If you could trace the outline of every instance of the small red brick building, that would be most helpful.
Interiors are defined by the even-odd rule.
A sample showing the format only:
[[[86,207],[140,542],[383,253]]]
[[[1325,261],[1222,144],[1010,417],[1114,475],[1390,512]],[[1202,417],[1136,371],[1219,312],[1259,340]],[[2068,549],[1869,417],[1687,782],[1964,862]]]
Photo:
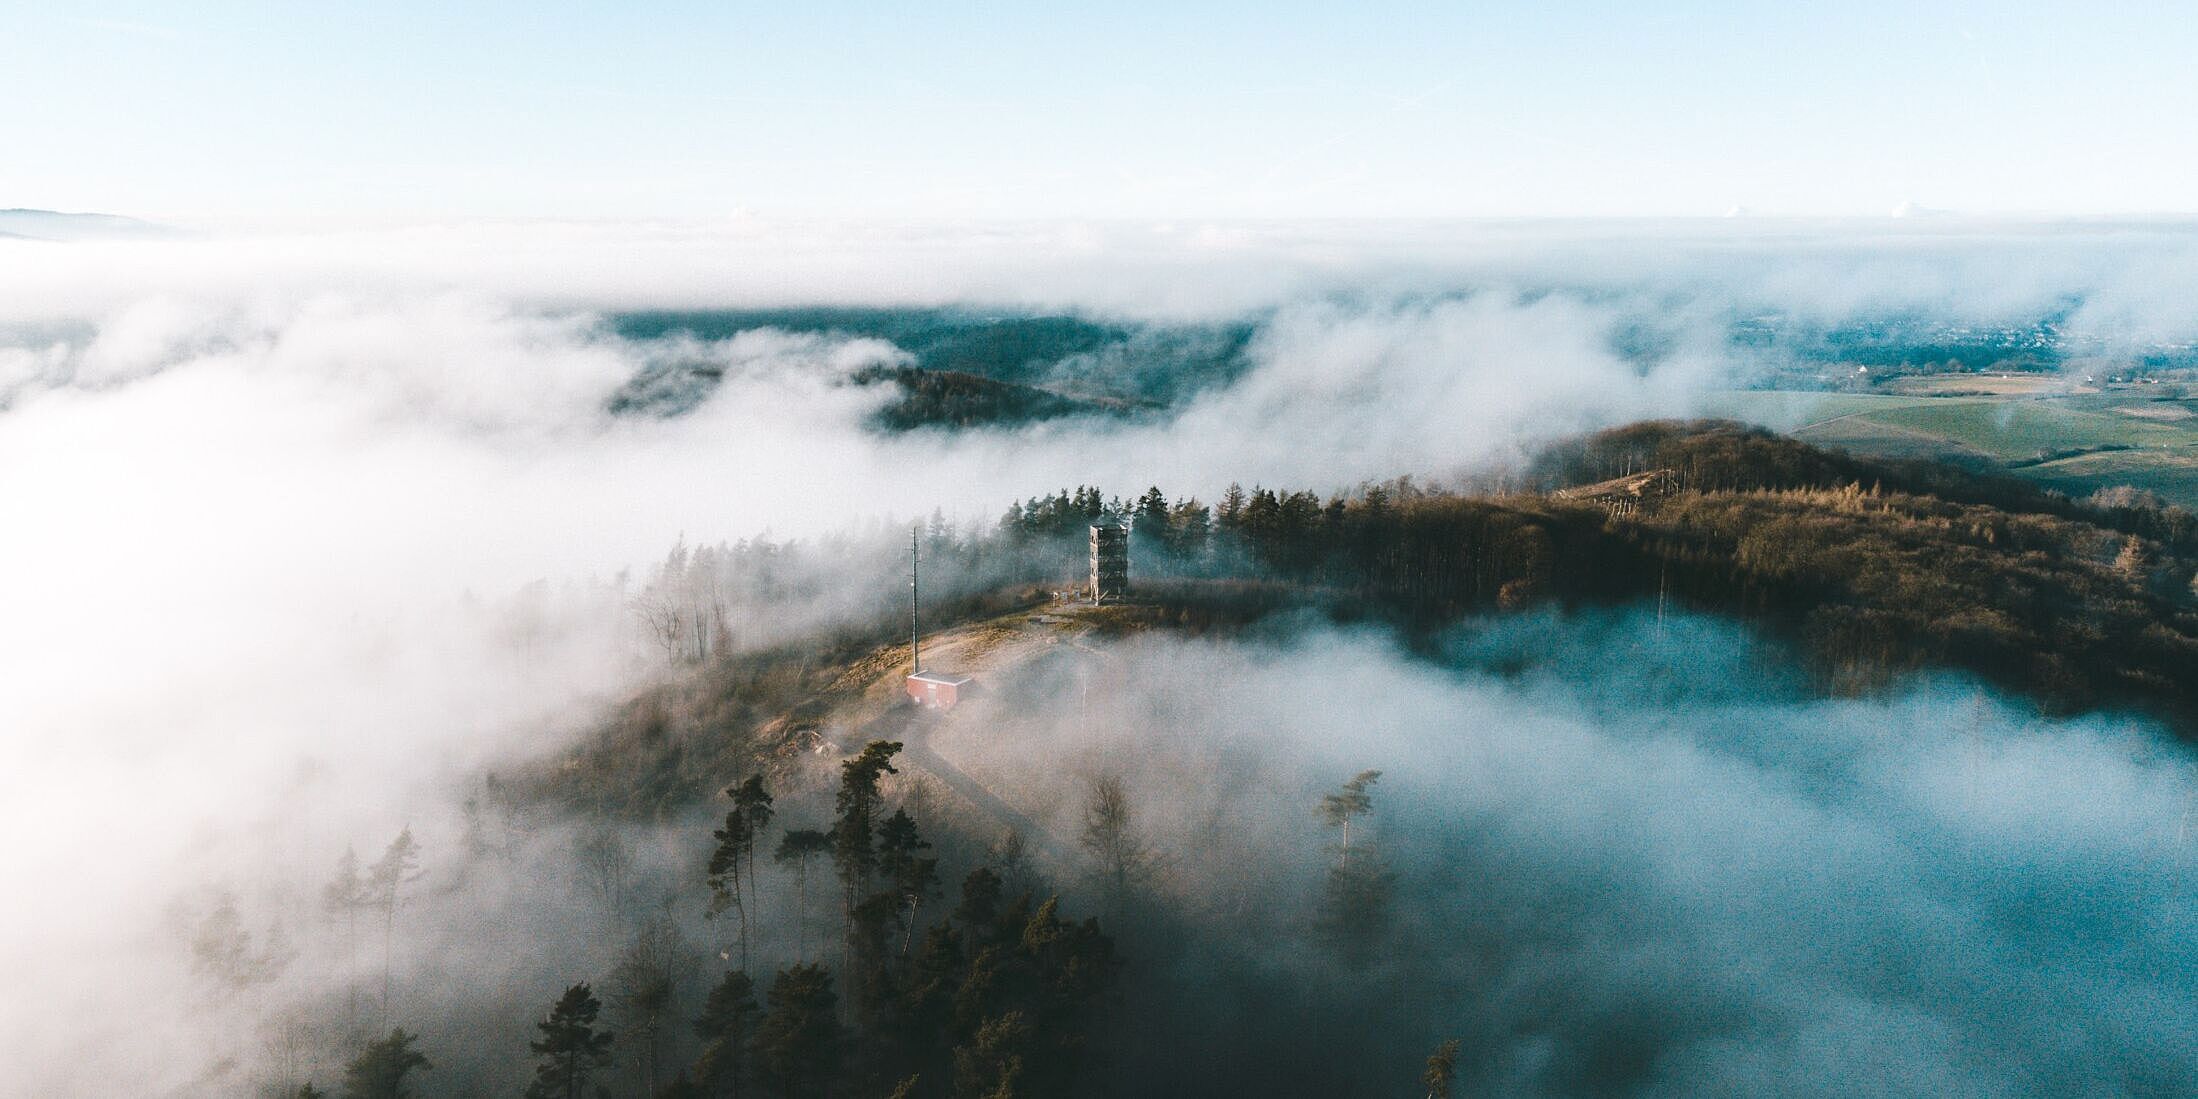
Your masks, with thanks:
[[[920,706],[932,709],[945,709],[953,707],[958,702],[960,694],[973,683],[973,676],[926,670],[917,672],[906,677],[906,687],[909,697]]]

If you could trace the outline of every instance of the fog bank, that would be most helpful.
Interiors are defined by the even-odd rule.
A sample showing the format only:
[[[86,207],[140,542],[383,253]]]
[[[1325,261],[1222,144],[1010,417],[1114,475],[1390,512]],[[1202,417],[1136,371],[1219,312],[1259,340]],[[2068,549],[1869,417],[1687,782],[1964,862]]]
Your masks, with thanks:
[[[279,893],[308,951],[312,884],[347,842],[369,849],[410,821],[448,846],[459,796],[485,770],[554,750],[660,669],[634,630],[631,574],[679,540],[833,536],[933,513],[986,523],[1011,501],[1079,483],[1207,497],[1240,480],[1329,492],[1406,473],[1438,479],[1492,469],[1550,435],[1696,409],[1701,395],[1749,376],[1722,338],[1729,320],[1769,309],[1828,322],[1881,309],[1980,321],[2064,308],[2067,327],[2119,341],[2192,339],[2198,239],[2185,225],[1074,225],[858,227],[739,222],[704,226],[453,225],[321,234],[74,243],[0,241],[0,696],[0,827],[16,838],[1,853],[0,965],[25,978],[0,1027],[50,1094],[181,1087],[197,1070],[193,1027],[112,1013],[118,1001],[195,1006],[166,928],[180,897],[201,917],[225,887],[256,922]],[[1387,770],[1384,830],[1414,886],[1415,943],[1444,945],[1398,1046],[1466,1032],[1496,1084],[1557,1092],[1590,1088],[1586,1064],[1671,1094],[1778,1078],[1826,1081],[1861,1048],[1931,1088],[1989,1094],[2029,1079],[2188,1081],[2178,820],[2191,799],[2184,758],[2150,730],[2107,720],[2042,724],[1960,686],[1871,703],[1811,701],[1782,686],[1729,690],[1697,668],[1749,660],[1746,643],[1709,631],[1679,660],[1626,629],[1565,626],[1537,642],[1553,669],[1515,682],[1438,673],[1366,638],[1329,636],[1275,650],[1154,644],[1129,654],[1145,672],[1098,744],[1066,729],[1036,738],[1134,772],[1178,748],[1234,776],[1253,854],[1306,872],[1304,798],[1360,768]],[[1151,325],[1251,318],[1243,376],[1150,416],[892,435],[871,424],[886,391],[844,383],[850,371],[905,362],[906,350],[870,337],[757,329],[723,340],[624,338],[608,319],[618,309],[823,304],[1056,310]],[[610,398],[636,374],[674,360],[722,377],[703,404],[674,418],[614,415]],[[495,905],[469,893],[447,903],[439,948],[463,954],[463,928]],[[1668,1055],[1634,1076],[1625,1052],[1581,1052],[1614,1033],[1636,1034]],[[1207,889],[1229,869],[1186,854],[1185,875]],[[113,1050],[114,1079],[87,1078],[88,1050]],[[1252,743],[1280,746],[1260,770],[1237,769]],[[1647,324],[1657,354],[1621,350]]]

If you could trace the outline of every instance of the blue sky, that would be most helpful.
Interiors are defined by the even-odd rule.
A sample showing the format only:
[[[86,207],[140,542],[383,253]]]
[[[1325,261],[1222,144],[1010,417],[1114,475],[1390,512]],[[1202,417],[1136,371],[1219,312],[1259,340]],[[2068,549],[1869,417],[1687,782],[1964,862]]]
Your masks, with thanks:
[[[172,218],[366,219],[464,216],[698,218],[729,216],[1216,218],[1717,215],[1737,206],[1768,214],[1879,216],[1904,203],[1974,213],[2119,214],[2198,211],[2198,17],[2187,5],[1963,4],[1357,4],[871,5],[828,3],[200,3],[181,4],[7,4],[0,51],[0,205],[96,209]]]

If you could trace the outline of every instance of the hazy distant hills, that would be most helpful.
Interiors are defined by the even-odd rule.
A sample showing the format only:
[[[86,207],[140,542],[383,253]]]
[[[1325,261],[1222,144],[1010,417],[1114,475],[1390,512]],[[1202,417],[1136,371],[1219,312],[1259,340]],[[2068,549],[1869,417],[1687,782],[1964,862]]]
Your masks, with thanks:
[[[880,418],[880,428],[1007,426],[1063,416],[1140,414],[1170,409],[1203,392],[1231,384],[1251,369],[1253,345],[1271,318],[1267,313],[1208,323],[1134,322],[1090,316],[975,308],[799,307],[627,312],[610,317],[613,332],[630,340],[682,336],[717,341],[754,329],[883,340],[909,354],[914,369],[883,372],[857,381],[890,381],[908,397]],[[1773,312],[1738,312],[1708,321],[1734,367],[1727,383],[1739,390],[1888,395],[1927,384],[1913,379],[2013,372],[2045,379],[2082,364],[2083,372],[2198,385],[2198,345],[2123,343],[2065,330],[2082,302],[2072,299],[2025,318],[1988,320],[1893,311],[1831,322]],[[611,403],[620,414],[677,415],[704,400],[721,380],[715,366],[672,363],[638,375]],[[1610,351],[1647,370],[1678,352],[1701,334],[1651,311],[1622,317],[1608,335]],[[2050,445],[2023,451],[2026,458],[2064,448]],[[1965,382],[1948,393],[1976,388]]]
[[[99,213],[68,212],[23,208],[0,209],[0,237],[54,241],[99,240],[164,236],[174,233],[173,228],[130,217]]]
[[[892,385],[898,397],[879,412],[873,426],[886,431],[1014,426],[1063,417],[1136,415],[1171,408],[1201,391],[1229,384],[1250,368],[1246,348],[1257,328],[1254,320],[1212,324],[1141,324],[1068,315],[947,308],[864,308],[858,307],[634,312],[612,317],[613,331],[631,340],[684,336],[707,340],[726,339],[753,329],[883,340],[911,356],[911,365],[867,369],[849,377],[851,385]],[[715,364],[670,362],[637,374],[609,403],[613,413],[666,416],[686,412],[708,397],[723,378]]]

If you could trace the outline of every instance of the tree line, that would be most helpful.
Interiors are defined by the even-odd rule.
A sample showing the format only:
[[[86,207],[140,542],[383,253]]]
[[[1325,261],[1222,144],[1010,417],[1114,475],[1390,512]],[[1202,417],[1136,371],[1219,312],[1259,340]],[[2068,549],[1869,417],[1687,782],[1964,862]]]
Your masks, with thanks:
[[[694,964],[668,927],[662,947],[630,950],[614,975],[623,1028],[615,1031],[603,1021],[604,1001],[592,982],[575,982],[558,996],[537,1025],[530,1099],[573,1099],[595,1095],[609,1066],[624,1058],[639,1070],[641,1094],[664,1097],[881,1095],[1006,1097],[1068,1094],[1083,1074],[1121,965],[1113,940],[1094,919],[1071,918],[1058,896],[1010,892],[1005,877],[987,864],[967,869],[947,906],[932,845],[907,807],[888,808],[880,785],[895,769],[900,743],[877,740],[841,763],[832,819],[825,828],[776,827],[775,799],[760,773],[725,789],[730,803],[699,876],[708,915],[728,926],[727,965],[688,1022],[698,1051],[688,1065],[662,1064],[660,1033]],[[411,1094],[414,1075],[433,1069],[417,1035],[397,1027],[363,1045],[344,1071],[346,1099],[394,1099]],[[412,879],[417,850],[407,831],[391,853],[362,871],[347,852],[328,895],[372,903],[385,928],[393,921],[393,892]],[[751,974],[753,925],[769,908],[796,925],[796,958],[762,981]],[[812,877],[827,866],[836,889],[836,940],[809,957]],[[794,872],[793,904],[766,905],[756,868],[765,856]]]
[[[784,824],[765,776],[752,774],[722,791],[729,802],[695,881],[725,939],[718,970],[691,1016],[679,1017],[680,989],[706,972],[670,922],[650,918],[606,982],[575,980],[549,1002],[526,1045],[533,1067],[524,1094],[530,1099],[573,1099],[610,1093],[613,1070],[625,1067],[637,1094],[666,1099],[721,1097],[897,1096],[978,1099],[1094,1094],[1107,1091],[1125,959],[1098,919],[1070,917],[1058,894],[1014,887],[1019,856],[968,867],[948,897],[933,846],[907,806],[888,807],[882,786],[903,746],[881,739],[840,762],[831,819],[818,829]],[[1337,958],[1364,960],[1385,947],[1396,877],[1370,824],[1380,772],[1366,770],[1322,797],[1313,809],[1336,839],[1312,923]],[[1163,861],[1138,825],[1134,798],[1118,778],[1094,778],[1078,838],[1096,892],[1117,920],[1153,882]],[[343,1070],[338,1093],[347,1099],[405,1099],[436,1066],[419,1033],[396,1025],[362,1042]],[[418,850],[407,829],[382,858],[362,869],[347,851],[328,894],[348,896],[347,883],[415,881]],[[768,918],[795,925],[795,957],[762,976],[755,972],[754,925]],[[1429,1061],[1428,1095],[1447,1095],[1459,1052],[1452,1042]],[[830,885],[830,930],[812,940],[811,884]],[[793,875],[793,896],[761,891],[758,867],[767,860]],[[680,1064],[667,1061],[663,1040],[671,1027],[685,1027],[693,1054]],[[306,1083],[298,1099],[325,1095]]]
[[[1791,640],[1833,690],[1867,686],[1926,665],[1963,668],[2060,711],[2123,704],[2151,708],[2187,732],[2198,731],[2198,516],[2132,488],[2105,489],[2081,500],[2000,477],[1938,464],[1866,461],[1737,424],[1657,422],[1616,429],[1552,447],[1531,464],[1527,480],[1540,490],[1495,494],[1390,481],[1335,495],[1232,486],[1214,507],[1193,498],[1171,500],[1156,487],[1127,502],[1085,487],[1015,504],[1000,520],[1000,536],[1013,545],[1050,546],[1065,572],[1079,549],[1081,525],[1099,521],[1131,524],[1133,585],[1181,624],[1228,613],[1232,599],[1250,613],[1311,603],[1347,619],[1376,615],[1416,631],[1441,630],[1466,615],[1545,605],[1568,607],[1653,602],[1749,619]],[[1671,471],[1674,490],[1626,512],[1555,494],[1559,487],[1656,469]]]

